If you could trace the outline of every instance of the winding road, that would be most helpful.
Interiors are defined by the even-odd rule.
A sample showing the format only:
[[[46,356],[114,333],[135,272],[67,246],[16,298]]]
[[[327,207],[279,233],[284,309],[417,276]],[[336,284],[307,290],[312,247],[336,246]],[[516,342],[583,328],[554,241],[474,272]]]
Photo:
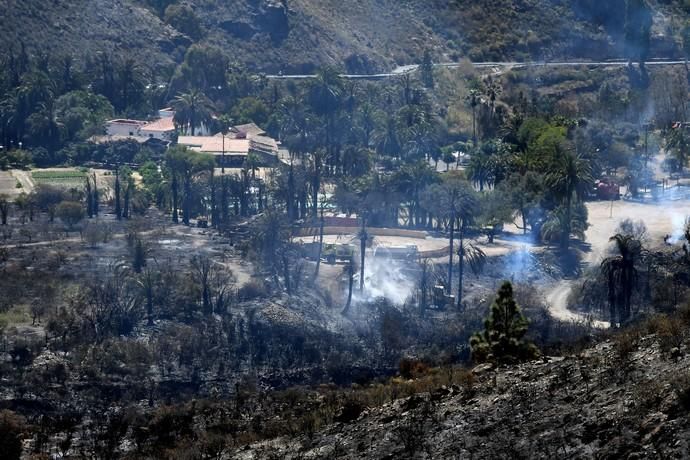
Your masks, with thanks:
[[[619,67],[629,65],[629,61],[622,59],[613,59],[615,60],[593,61],[580,60],[566,61],[543,62],[533,61],[497,61],[475,62],[470,63],[476,68],[481,69],[493,69],[494,73],[499,73],[508,69],[513,69],[529,67],[575,67],[579,66],[600,67]],[[352,79],[377,80],[399,77],[406,74],[412,73],[418,70],[419,64],[399,66],[390,72],[374,74],[341,74],[341,78]],[[266,78],[275,80],[306,79],[316,78],[315,74],[275,74],[273,75],[266,75]],[[664,66],[685,65],[686,61],[681,60],[663,59],[651,59],[644,64],[647,66]],[[464,62],[447,62],[443,63],[435,63],[434,67],[455,68],[462,66]]]

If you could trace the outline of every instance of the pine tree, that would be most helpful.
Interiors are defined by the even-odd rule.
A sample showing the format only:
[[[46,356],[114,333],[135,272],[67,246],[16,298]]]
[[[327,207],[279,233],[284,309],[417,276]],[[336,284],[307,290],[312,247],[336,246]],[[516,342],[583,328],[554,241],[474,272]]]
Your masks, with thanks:
[[[504,282],[498,292],[497,298],[492,303],[489,316],[485,321],[485,331],[474,334],[470,341],[473,357],[477,361],[490,361],[502,363],[512,363],[532,359],[538,355],[538,350],[535,345],[523,339],[528,329],[528,322],[513,297],[513,290],[511,282]]]

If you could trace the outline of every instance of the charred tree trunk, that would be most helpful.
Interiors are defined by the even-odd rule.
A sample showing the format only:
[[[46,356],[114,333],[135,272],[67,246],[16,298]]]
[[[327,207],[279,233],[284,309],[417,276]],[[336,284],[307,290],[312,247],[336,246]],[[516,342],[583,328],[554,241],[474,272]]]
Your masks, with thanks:
[[[448,282],[447,290],[450,295],[452,290],[453,268],[454,242],[454,227],[456,218],[455,217],[455,211],[453,211],[450,221],[450,231],[449,254],[449,260],[448,273],[447,284]]]
[[[318,278],[320,267],[322,251],[323,247],[324,227],[325,222],[323,214],[323,210],[322,208],[320,217],[319,228],[319,243],[317,256],[316,265],[314,276],[315,279]]]
[[[179,194],[178,187],[179,187],[177,179],[177,175],[174,171],[172,174],[172,181],[171,185],[172,193],[172,219],[173,223],[179,223],[178,209],[179,201]]]
[[[114,206],[116,218],[118,220],[120,220],[122,216],[121,213],[121,205],[120,201],[121,197],[121,186],[119,176],[119,169],[120,168],[116,169],[115,190],[115,201]]]

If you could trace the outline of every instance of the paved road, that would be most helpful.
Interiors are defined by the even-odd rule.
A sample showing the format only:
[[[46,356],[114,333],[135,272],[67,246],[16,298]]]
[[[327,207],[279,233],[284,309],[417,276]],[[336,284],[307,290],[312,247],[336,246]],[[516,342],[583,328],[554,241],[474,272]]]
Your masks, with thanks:
[[[613,67],[628,66],[628,60],[587,61],[583,60],[572,60],[574,61],[551,62],[521,62],[517,61],[489,62],[475,62],[471,64],[478,69],[497,69],[533,67],[574,67],[579,66],[602,67]],[[342,74],[341,77],[349,79],[359,79],[378,80],[396,77],[414,72],[419,68],[419,65],[407,65],[400,66],[388,73],[370,74]],[[663,66],[684,65],[686,61],[680,60],[653,59],[645,63],[646,66]],[[316,76],[312,74],[281,74],[277,75],[265,75],[269,79],[310,79]],[[459,62],[435,63],[435,67],[456,68],[464,64]]]

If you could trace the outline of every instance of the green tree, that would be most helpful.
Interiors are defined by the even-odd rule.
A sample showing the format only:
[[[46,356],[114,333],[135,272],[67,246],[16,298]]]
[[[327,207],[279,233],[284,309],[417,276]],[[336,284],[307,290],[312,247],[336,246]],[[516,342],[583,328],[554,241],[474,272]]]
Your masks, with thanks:
[[[114,109],[110,102],[103,96],[94,94],[86,91],[79,90],[72,91],[61,96],[55,101],[55,110],[56,116],[61,122],[66,139],[70,141],[78,139],[85,139],[102,131],[104,121],[112,117],[114,113]]]
[[[513,297],[513,288],[511,282],[504,282],[490,308],[490,313],[484,324],[484,331],[474,334],[470,340],[474,360],[479,362],[486,361],[501,363],[513,363],[532,359],[538,356],[538,350],[535,345],[524,339],[528,329],[528,322]]]
[[[216,100],[218,96],[227,96],[229,59],[222,49],[208,45],[194,44],[187,49],[183,62],[176,70],[171,83],[172,94],[180,93],[195,89]],[[248,95],[244,93],[241,97]]]
[[[530,171],[525,174],[516,173],[509,176],[507,180],[500,185],[499,190],[507,199],[510,207],[517,212],[522,222],[522,226],[517,225],[526,235],[528,228],[539,233],[540,229],[538,223],[529,218],[535,215],[534,211],[539,211],[541,208],[540,203],[543,197],[544,188],[543,177],[534,172]]]
[[[207,123],[211,120],[213,105],[206,95],[196,89],[192,89],[191,91],[177,95],[172,103],[175,113],[174,120],[175,124],[181,132],[186,133],[188,129],[193,137],[197,128]]]
[[[41,210],[48,213],[51,224],[52,223],[56,214],[57,205],[64,200],[65,194],[62,189],[52,186],[43,184],[39,184],[33,192],[37,207]]]
[[[572,216],[573,200],[583,200],[594,181],[591,175],[591,167],[588,161],[584,159],[581,155],[577,155],[571,152],[562,152],[556,158],[551,170],[547,175],[547,184],[556,195],[562,202],[564,207],[564,217],[560,219],[563,226],[561,234],[561,248],[567,251],[570,241],[570,236],[572,232]]]
[[[478,223],[481,229],[487,236],[489,244],[492,244],[496,235],[502,231],[505,223],[512,220],[512,210],[509,205],[508,196],[501,190],[495,190],[497,189],[480,194],[480,207],[481,211],[478,217]]]
[[[203,32],[201,22],[194,12],[189,6],[185,5],[172,4],[165,9],[164,18],[163,18],[165,22],[184,34],[195,40],[199,40],[203,36]]]
[[[57,207],[56,214],[63,222],[67,226],[68,230],[72,230],[76,224],[80,222],[84,217],[84,210],[82,204],[74,201],[62,201]]]
[[[430,51],[425,49],[425,51],[422,62],[419,68],[421,80],[426,88],[433,88],[434,86],[433,63]]]
[[[261,99],[254,97],[246,97],[238,100],[232,110],[232,118],[237,124],[249,123],[253,122],[261,126],[267,122],[269,117],[269,109]]]
[[[178,208],[180,192],[179,187],[182,182],[182,215],[183,223],[189,226],[194,201],[199,197],[193,187],[194,178],[201,174],[209,172],[214,168],[215,161],[212,155],[195,152],[183,146],[178,145],[168,150],[166,154],[166,163],[170,171],[171,178],[172,210],[173,223],[178,221]]]
[[[448,224],[450,242],[449,247],[449,260],[447,284],[448,292],[452,291],[454,263],[453,259],[456,252],[455,244],[456,228],[458,229],[461,242],[462,256],[469,255],[464,240],[467,230],[479,212],[479,202],[477,194],[461,172],[457,171],[451,171],[445,175],[441,183],[432,185],[425,191],[424,201],[428,210],[436,219],[445,220]],[[457,301],[460,306],[461,291]],[[464,264],[464,258],[459,261]],[[459,286],[460,292],[463,286]]]
[[[690,153],[690,137],[683,126],[672,130],[667,140],[667,146],[670,150],[675,161],[676,171],[678,172],[682,172],[687,164]]]
[[[336,116],[342,107],[344,90],[344,83],[337,70],[331,67],[327,67],[320,70],[314,79],[310,82],[307,94],[307,101],[312,108],[315,114],[321,117],[325,123],[325,135],[323,144],[326,150],[326,158],[332,159],[336,157],[335,152],[335,141],[334,137],[336,128]]]

